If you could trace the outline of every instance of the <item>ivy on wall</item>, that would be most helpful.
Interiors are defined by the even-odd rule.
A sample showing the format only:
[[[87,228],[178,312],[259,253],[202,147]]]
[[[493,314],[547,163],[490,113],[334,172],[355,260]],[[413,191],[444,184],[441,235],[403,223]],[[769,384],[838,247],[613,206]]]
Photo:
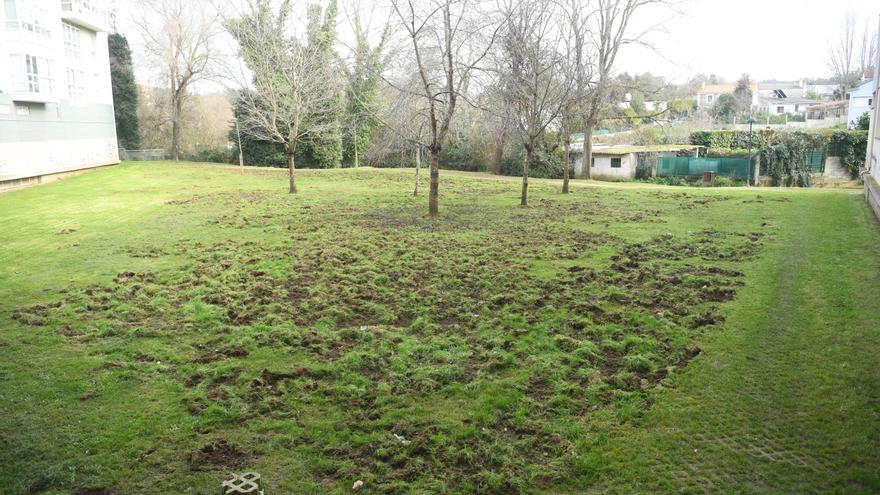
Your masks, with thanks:
[[[797,186],[810,186],[810,177],[809,154],[815,150],[825,150],[828,156],[839,156],[853,178],[857,178],[864,163],[867,143],[867,132],[858,130],[841,130],[830,132],[776,131],[768,129],[754,130],[751,138],[752,148],[761,158],[761,170],[773,179],[776,185]],[[708,147],[708,156],[745,156],[750,140],[748,131],[723,130],[693,132],[690,137],[691,144]]]
[[[839,156],[843,165],[847,168],[852,178],[854,179],[858,178],[861,170],[864,166],[866,157],[867,145],[868,131],[860,130],[853,130],[851,131],[837,131],[831,134],[828,149],[828,156]]]
[[[800,132],[793,132],[789,133],[778,133],[774,142],[760,149],[761,169],[773,179],[775,185],[806,187],[811,185],[811,172],[809,155],[814,150],[824,147],[826,139],[823,135]]]

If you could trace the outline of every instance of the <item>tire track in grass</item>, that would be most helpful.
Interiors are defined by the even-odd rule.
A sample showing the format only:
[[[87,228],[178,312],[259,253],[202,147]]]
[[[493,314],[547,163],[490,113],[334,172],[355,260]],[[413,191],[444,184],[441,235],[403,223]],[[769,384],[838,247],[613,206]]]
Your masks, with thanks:
[[[804,214],[816,210],[815,201],[804,201],[801,211],[790,215],[772,252],[752,269],[749,291],[739,301],[725,333],[706,344],[706,351],[680,379],[678,389],[660,395],[654,409],[640,426],[622,426],[607,446],[605,471],[596,491],[600,493],[876,493],[878,481],[870,466],[877,461],[877,448],[871,453],[871,438],[876,439],[880,426],[870,404],[876,404],[880,380],[876,368],[877,331],[869,331],[880,319],[877,307],[858,302],[861,298],[880,299],[876,285],[869,282],[877,276],[877,234],[856,217],[865,208],[852,197],[831,202],[821,218]],[[854,219],[843,227],[836,222]],[[875,256],[861,262],[859,256]]]

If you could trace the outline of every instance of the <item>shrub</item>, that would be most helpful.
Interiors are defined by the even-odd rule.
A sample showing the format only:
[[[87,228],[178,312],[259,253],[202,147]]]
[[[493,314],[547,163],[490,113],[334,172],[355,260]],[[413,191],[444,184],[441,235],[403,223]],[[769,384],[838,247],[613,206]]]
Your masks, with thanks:
[[[539,148],[532,153],[529,177],[559,179],[563,177],[563,170],[561,158],[558,154],[549,152]],[[523,154],[521,150],[517,150],[504,157],[502,161],[501,174],[509,176],[522,176],[522,170]]]
[[[736,180],[730,177],[722,176],[717,176],[714,182],[714,187],[732,187],[741,185]]]
[[[859,130],[868,131],[870,124],[870,117],[869,112],[865,112],[860,116],[859,116],[855,122],[855,130]]]
[[[182,157],[185,160],[197,162],[228,163],[237,162],[237,150],[230,150],[225,147],[219,147],[217,148],[206,148],[197,150],[193,152],[184,153]]]

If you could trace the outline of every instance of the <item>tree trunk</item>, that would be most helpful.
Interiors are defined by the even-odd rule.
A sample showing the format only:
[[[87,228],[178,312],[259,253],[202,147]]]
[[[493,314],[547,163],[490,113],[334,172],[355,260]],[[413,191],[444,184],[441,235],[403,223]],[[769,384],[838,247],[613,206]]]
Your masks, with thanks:
[[[180,118],[182,102],[180,97],[176,95],[172,95],[173,100],[172,105],[172,132],[171,155],[173,161],[179,161],[180,136]]]
[[[355,137],[354,144],[354,168],[358,168],[359,166],[359,160],[358,147],[357,140]]]
[[[562,128],[563,138],[563,182],[562,193],[565,194],[569,193],[570,165],[569,151],[570,147],[570,139],[565,128]]]
[[[288,157],[289,179],[290,193],[293,194],[297,193],[296,179],[295,166],[295,148],[290,148],[288,151]]]
[[[493,159],[490,172],[495,175],[500,175],[501,171],[501,164],[503,159],[504,143],[504,139],[503,135],[496,139],[494,152],[493,153]]]
[[[522,184],[521,197],[521,207],[528,207],[528,185],[529,165],[530,161],[531,153],[530,147],[526,146],[524,155],[523,172]]]
[[[584,167],[586,179],[592,179],[592,137],[594,124],[588,122],[584,134],[584,143],[583,147],[584,151],[583,155],[584,163]]]
[[[240,131],[237,119],[235,121],[235,125],[237,136],[238,143],[239,159],[240,171],[243,176],[245,172],[244,167],[243,154],[241,142],[241,138]]]
[[[430,176],[429,207],[429,216],[437,216],[439,213],[439,156],[440,150],[432,148],[431,151]]]
[[[421,154],[421,146],[417,145],[416,149],[415,160],[416,164],[415,181],[415,185],[413,195],[417,197],[420,183]]]

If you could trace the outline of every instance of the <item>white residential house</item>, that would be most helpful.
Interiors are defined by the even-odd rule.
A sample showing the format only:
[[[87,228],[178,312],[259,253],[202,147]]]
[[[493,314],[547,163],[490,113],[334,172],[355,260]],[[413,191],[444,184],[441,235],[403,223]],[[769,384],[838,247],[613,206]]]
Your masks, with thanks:
[[[701,88],[697,93],[695,98],[698,109],[710,109],[722,94],[731,94],[735,92],[736,84],[710,84],[712,85],[703,84]],[[758,105],[758,86],[752,83],[752,106]]]
[[[815,100],[801,97],[771,97],[763,98],[759,98],[758,111],[772,115],[798,115],[803,114],[811,107],[819,103]]]
[[[846,93],[849,98],[849,107],[847,121],[850,128],[854,128],[857,121],[865,112],[870,113],[874,105],[875,99],[874,88],[875,90],[875,82],[873,80],[863,82],[861,85]]]
[[[823,101],[830,101],[834,99],[834,96],[838,86],[834,84],[806,84],[804,88],[805,96],[812,94],[818,96]]]
[[[3,6],[0,10],[0,24],[5,28],[0,34],[0,188],[38,182],[71,172],[119,162],[115,129],[107,39],[107,0],[2,0]]]
[[[645,100],[643,103],[644,110],[647,112],[664,112],[668,107],[668,103],[664,101]],[[618,102],[618,108],[625,110],[632,107],[632,95],[629,93],[625,93],[623,101]]]
[[[766,81],[757,83],[759,98],[801,98],[805,96],[806,91],[805,89],[806,85],[804,81],[792,81],[788,82],[772,81]]]

